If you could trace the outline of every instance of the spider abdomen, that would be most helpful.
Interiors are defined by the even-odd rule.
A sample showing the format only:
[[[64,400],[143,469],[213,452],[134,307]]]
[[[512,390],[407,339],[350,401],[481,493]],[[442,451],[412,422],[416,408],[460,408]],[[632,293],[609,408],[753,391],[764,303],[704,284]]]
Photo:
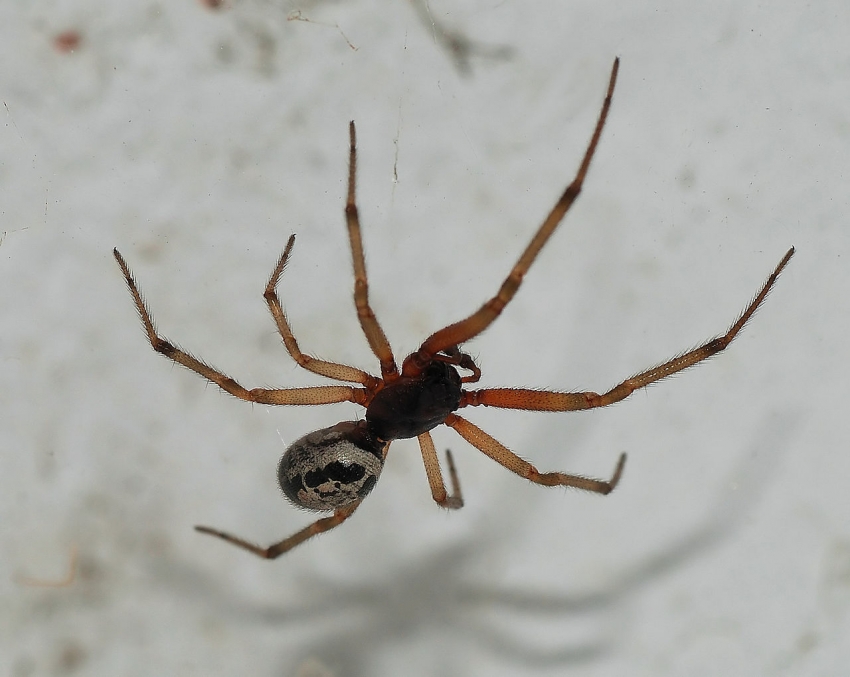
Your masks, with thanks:
[[[287,449],[278,466],[278,477],[281,488],[285,494],[294,504],[310,510],[325,511],[335,510],[362,500],[372,490],[382,470],[385,445],[368,432],[362,422],[342,422],[332,427],[316,431],[297,440]]]
[[[441,424],[449,414],[458,408],[462,393],[460,376],[454,366],[434,359],[418,377],[401,377],[391,382],[378,392],[367,407],[366,420],[369,431],[382,440],[413,438]]]

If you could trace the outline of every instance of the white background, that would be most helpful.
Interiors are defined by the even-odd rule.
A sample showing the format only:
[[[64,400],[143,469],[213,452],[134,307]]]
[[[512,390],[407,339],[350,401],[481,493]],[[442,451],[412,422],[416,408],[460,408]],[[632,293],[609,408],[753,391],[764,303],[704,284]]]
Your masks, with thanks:
[[[483,45],[511,49],[502,59],[474,55],[464,77],[409,2],[385,0],[308,3],[244,0],[215,11],[191,1],[88,2],[4,2],[0,8],[0,296],[0,673],[12,675],[490,676],[511,675],[840,675],[850,663],[850,513],[848,429],[848,158],[850,154],[850,6],[845,1],[791,2],[432,1],[432,17]],[[110,251],[117,245],[133,268],[163,334],[251,387],[321,384],[287,357],[261,297],[263,286],[290,232],[299,238],[280,290],[297,336],[306,351],[374,371],[378,366],[357,326],[343,216],[348,120],[357,120],[360,152],[359,199],[374,307],[400,359],[434,329],[467,315],[492,294],[579,164],[617,54],[623,60],[611,115],[582,196],[495,327],[467,346],[484,370],[482,385],[600,390],[725,330],[791,244],[798,252],[767,302],[728,353],[607,409],[573,415],[467,410],[468,417],[540,467],[607,477],[623,450],[630,456],[620,488],[607,497],[533,486],[498,467],[445,428],[435,431],[436,445],[454,449],[468,506],[450,514],[433,505],[415,442],[395,443],[381,481],[356,515],[340,528],[271,563],[191,530],[206,523],[268,545],[312,520],[280,498],[274,470],[285,445],[309,431],[363,415],[355,405],[278,409],[241,403],[151,351]],[[71,53],[57,49],[54,37],[71,29],[83,39]],[[76,550],[72,582],[56,589],[42,583],[61,581]]]

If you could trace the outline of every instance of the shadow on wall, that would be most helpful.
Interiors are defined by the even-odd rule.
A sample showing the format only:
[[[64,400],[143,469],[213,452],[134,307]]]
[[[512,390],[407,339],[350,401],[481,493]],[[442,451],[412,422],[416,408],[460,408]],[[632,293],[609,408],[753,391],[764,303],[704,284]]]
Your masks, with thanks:
[[[475,540],[449,546],[427,557],[401,562],[395,571],[370,584],[348,585],[313,577],[302,579],[296,587],[309,591],[309,599],[295,603],[260,605],[241,601],[196,570],[174,561],[161,560],[155,576],[183,597],[190,596],[215,608],[215,616],[268,628],[309,630],[311,624],[321,636],[306,644],[290,665],[282,666],[280,674],[292,674],[299,661],[319,659],[321,665],[346,666],[345,674],[358,677],[375,674],[376,658],[409,642],[431,641],[441,649],[437,660],[451,664],[450,647],[464,644],[503,664],[512,662],[518,668],[554,668],[592,662],[616,651],[620,639],[628,630],[628,608],[631,598],[726,541],[755,505],[782,457],[787,453],[796,422],[792,413],[767,417],[726,486],[706,513],[709,517],[683,537],[641,561],[625,567],[604,589],[578,592],[530,591],[479,582],[505,536],[494,523],[479,531]]]

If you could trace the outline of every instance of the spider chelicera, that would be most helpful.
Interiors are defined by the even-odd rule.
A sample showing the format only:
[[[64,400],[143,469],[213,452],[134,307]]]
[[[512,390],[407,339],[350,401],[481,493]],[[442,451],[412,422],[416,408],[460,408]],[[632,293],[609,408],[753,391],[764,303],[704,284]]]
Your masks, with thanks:
[[[447,509],[462,508],[463,502],[451,453],[446,454],[452,493],[447,492],[430,430],[444,423],[472,445],[509,470],[539,485],[571,487],[607,495],[621,478],[626,456],[622,454],[609,481],[556,472],[542,473],[485,432],[455,412],[463,407],[482,406],[531,411],[575,411],[607,406],[628,397],[634,391],[694,365],[725,349],[755,312],[794,253],[793,247],[786,253],[749,305],[724,335],[628,379],[601,395],[594,392],[561,392],[514,388],[465,390],[462,384],[478,382],[482,372],[460,346],[485,331],[513,298],[529,268],[579,194],[610,108],[619,65],[618,58],[613,65],[606,96],[596,126],[576,177],[565,190],[493,298],[473,314],[432,334],[397,367],[392,349],[369,303],[367,278],[355,194],[356,142],[354,121],[350,123],[348,192],[345,212],[354,270],[354,300],[360,325],[381,367],[380,379],[352,366],[315,359],[301,352],[275,291],[295,243],[292,235],[265,288],[264,296],[289,355],[303,368],[328,378],[355,384],[281,389],[246,389],[237,382],[160,337],[125,260],[116,249],[113,254],[121,268],[153,349],[205,378],[242,400],[271,405],[318,405],[351,401],[366,408],[364,420],[343,422],[309,434],[291,444],[278,465],[278,479],[283,492],[296,505],[309,510],[334,512],[266,549],[210,527],[196,526],[197,531],[211,534],[268,559],[274,559],[310,538],[339,525],[352,515],[377,482],[392,440],[417,437],[434,502]]]

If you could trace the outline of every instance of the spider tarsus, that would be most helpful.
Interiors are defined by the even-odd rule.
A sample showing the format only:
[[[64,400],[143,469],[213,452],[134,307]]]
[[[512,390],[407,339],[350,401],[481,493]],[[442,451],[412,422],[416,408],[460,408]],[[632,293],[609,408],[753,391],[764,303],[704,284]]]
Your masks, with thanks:
[[[443,506],[448,509],[461,509],[464,505],[464,501],[459,481],[459,477],[457,472],[452,453],[450,449],[446,449],[446,457],[450,480],[452,487],[452,494],[446,496]]]
[[[273,559],[275,555],[269,549],[265,549],[221,531],[208,527],[196,525],[195,530],[202,533],[217,537],[225,541],[245,549],[255,554],[260,557],[267,559]]]
[[[607,483],[609,489],[603,494],[606,495],[615,489],[621,478],[624,468],[627,456],[627,453],[622,453],[619,458],[613,475]]]
[[[199,525],[195,525],[194,529],[198,532],[220,537],[223,537],[225,534],[209,527]]]
[[[284,271],[295,242],[295,234],[292,234],[289,239],[272,273],[269,278],[266,288],[263,295],[267,301],[272,300],[275,296],[275,290]]]
[[[117,248],[113,248],[113,255],[120,267],[124,276],[128,283],[132,286],[132,276],[126,263],[123,257]]]

